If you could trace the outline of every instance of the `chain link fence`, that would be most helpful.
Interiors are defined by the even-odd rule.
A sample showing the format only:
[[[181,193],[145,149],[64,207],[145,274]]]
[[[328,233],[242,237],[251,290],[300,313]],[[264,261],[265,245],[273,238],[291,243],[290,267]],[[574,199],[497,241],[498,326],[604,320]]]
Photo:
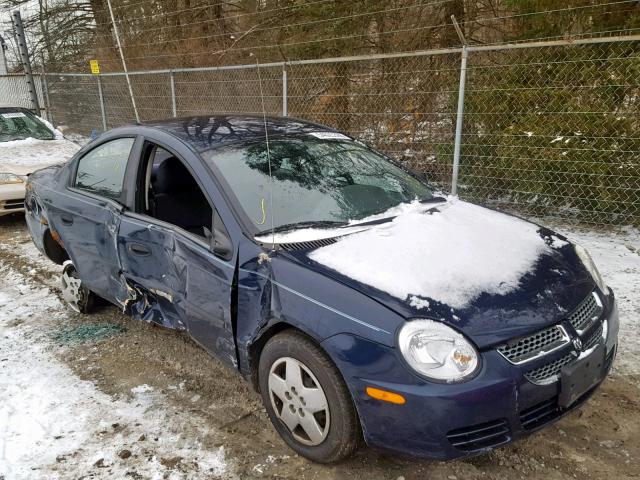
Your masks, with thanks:
[[[31,108],[31,103],[29,91],[24,76],[20,74],[12,74],[8,75],[0,75],[0,106],[11,106],[16,107]],[[41,115],[45,115],[45,99],[42,76],[33,74],[37,94],[42,108]]]
[[[610,225],[640,224],[640,42],[629,42],[541,48],[533,50],[505,50],[497,52],[477,52],[469,57],[460,179],[461,196],[533,216],[551,216],[591,223]]]
[[[469,47],[463,98],[464,113],[459,138],[460,155],[457,188],[462,198],[525,215],[603,226],[640,225],[640,36],[617,38]],[[334,126],[378,148],[416,172],[423,173],[439,188],[450,190],[455,163],[456,121],[459,102],[462,48],[433,51],[266,64],[257,69],[255,65],[134,72],[130,76],[141,120],[198,114],[262,113],[262,99],[268,115],[288,115]],[[46,74],[52,119],[85,134],[132,122],[135,117],[124,74]]]

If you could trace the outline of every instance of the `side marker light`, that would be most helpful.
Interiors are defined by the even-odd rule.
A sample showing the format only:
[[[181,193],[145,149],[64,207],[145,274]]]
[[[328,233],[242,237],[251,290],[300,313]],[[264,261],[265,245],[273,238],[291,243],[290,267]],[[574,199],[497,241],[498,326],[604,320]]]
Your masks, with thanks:
[[[400,405],[405,404],[406,402],[405,398],[399,394],[383,390],[371,387],[367,387],[366,392],[369,396],[378,400]]]

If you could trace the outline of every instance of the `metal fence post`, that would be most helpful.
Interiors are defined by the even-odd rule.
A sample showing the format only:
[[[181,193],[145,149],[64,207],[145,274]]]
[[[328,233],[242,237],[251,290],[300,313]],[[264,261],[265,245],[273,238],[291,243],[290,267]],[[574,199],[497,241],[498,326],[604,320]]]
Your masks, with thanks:
[[[171,93],[172,109],[172,114],[174,118],[177,117],[177,105],[176,101],[175,82],[175,72],[171,69],[169,73],[170,75],[170,89]]]
[[[14,26],[17,37],[19,50],[27,84],[31,100],[32,109],[39,115],[41,114],[39,102],[35,85],[33,78],[27,43],[20,13],[21,12],[17,10],[12,13]]]
[[[282,74],[282,116],[288,116],[288,83],[286,66],[283,65]]]
[[[468,52],[467,46],[463,44],[461,62],[457,110],[455,139],[453,166],[451,192],[453,196],[456,196],[458,192],[458,180],[460,160],[461,142],[464,109],[465,89]]]
[[[103,132],[107,130],[107,122],[105,106],[104,98],[103,94],[102,83],[100,74],[96,75],[98,88],[99,99],[101,111],[101,115],[103,128]]]
[[[45,105],[45,110],[46,116],[48,120],[51,124],[54,124],[53,114],[51,108],[48,86],[46,75],[44,67],[44,62],[43,64],[41,74],[41,86],[43,93]]]

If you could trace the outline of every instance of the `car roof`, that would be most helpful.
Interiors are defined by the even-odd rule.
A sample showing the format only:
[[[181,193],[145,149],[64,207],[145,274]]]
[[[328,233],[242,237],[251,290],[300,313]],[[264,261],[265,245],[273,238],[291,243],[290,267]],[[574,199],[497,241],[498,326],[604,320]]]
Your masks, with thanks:
[[[6,105],[0,104],[0,113],[24,112],[33,113],[28,109],[23,107],[13,106]]]
[[[202,115],[156,121],[144,122],[140,125],[168,132],[189,144],[197,151],[201,152],[232,143],[241,142],[248,142],[265,137],[265,122],[268,135],[273,138],[285,135],[297,135],[315,132],[338,132],[332,128],[303,120],[287,117],[266,117],[266,121],[261,115],[251,115],[237,114],[235,115]]]

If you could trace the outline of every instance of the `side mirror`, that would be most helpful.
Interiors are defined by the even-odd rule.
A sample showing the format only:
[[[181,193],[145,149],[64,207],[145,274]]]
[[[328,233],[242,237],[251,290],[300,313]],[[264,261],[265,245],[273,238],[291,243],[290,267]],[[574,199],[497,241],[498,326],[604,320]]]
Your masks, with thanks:
[[[69,127],[65,125],[60,125],[55,128],[62,133],[64,135],[70,131]]]
[[[222,230],[214,228],[213,235],[211,241],[211,248],[213,253],[227,260],[231,259],[233,252],[233,246],[231,240],[226,232]]]
[[[226,260],[232,259],[233,253],[233,245],[230,237],[217,211],[214,211],[213,218],[213,231],[211,231],[205,227],[205,234],[209,242],[211,251],[216,255]]]

